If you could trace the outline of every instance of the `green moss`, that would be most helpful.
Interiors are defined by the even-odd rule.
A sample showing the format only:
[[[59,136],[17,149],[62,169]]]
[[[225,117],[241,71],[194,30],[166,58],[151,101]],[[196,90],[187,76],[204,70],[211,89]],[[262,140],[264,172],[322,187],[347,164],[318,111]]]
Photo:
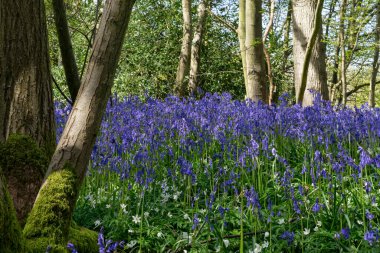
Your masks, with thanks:
[[[69,238],[69,242],[74,243],[75,247],[79,253],[95,253],[99,252],[99,249],[97,244],[97,240],[98,234],[95,232],[86,228],[80,227],[74,224],[73,224],[71,228],[70,229]]]
[[[74,208],[77,195],[76,177],[70,169],[67,168],[60,171],[53,172],[47,179],[43,185],[36,200],[33,208],[28,217],[24,230],[24,236],[29,240],[28,247],[32,249],[35,248],[47,247],[49,245],[63,245],[65,246],[68,240],[69,230],[73,209]],[[36,241],[34,246],[32,241]],[[39,245],[45,243],[47,245]]]
[[[6,186],[1,175],[0,176],[0,247],[2,253],[25,252],[24,242],[21,229],[16,217],[16,214],[13,206],[13,202],[9,194]]]
[[[36,169],[40,170],[42,177],[45,173],[48,165],[48,158],[46,154],[43,149],[39,148],[35,141],[30,137],[22,135],[14,134],[9,137],[5,143],[0,145],[0,165],[3,169],[4,174],[7,175],[11,169],[17,168],[32,167]],[[25,174],[23,175],[19,178],[25,178]]]
[[[26,241],[26,246],[28,249],[28,253],[43,253],[47,251],[47,247],[50,246],[50,250],[49,253],[68,253],[68,250],[62,245],[57,245],[52,242],[51,238],[47,238],[43,237],[44,238],[37,238],[31,239]]]

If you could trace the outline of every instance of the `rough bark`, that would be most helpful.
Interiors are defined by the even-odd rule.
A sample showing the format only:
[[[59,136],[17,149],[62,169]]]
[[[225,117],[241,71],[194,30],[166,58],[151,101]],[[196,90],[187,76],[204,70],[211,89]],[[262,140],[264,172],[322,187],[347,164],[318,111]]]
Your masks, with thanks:
[[[247,92],[248,87],[247,82],[247,76],[246,55],[246,49],[245,45],[246,35],[246,12],[246,0],[239,0],[239,20],[238,33],[240,50],[242,61],[243,74],[244,76],[245,89]]]
[[[187,92],[185,83],[184,82],[185,76],[188,74],[191,54],[192,31],[191,10],[191,0],[182,0],[183,22],[183,34],[181,50],[180,56],[179,63],[177,70],[175,85],[174,89],[174,93],[179,96],[185,96]]]
[[[345,14],[346,10],[347,0],[343,0],[341,4],[340,15],[339,39],[340,43],[341,55],[341,63],[340,67],[341,67],[340,71],[341,71],[342,101],[343,105],[347,105],[347,92],[346,71],[346,60],[345,39],[345,26],[344,28],[345,22]]]
[[[199,76],[200,60],[201,62],[200,55],[200,51],[202,43],[202,39],[204,31],[205,24],[207,16],[207,9],[209,4],[209,0],[202,0],[198,7],[198,20],[196,28],[194,34],[191,47],[191,56],[190,67],[189,86],[189,90],[190,94],[195,94],[199,83]]]
[[[27,0],[13,1],[0,1],[2,41],[0,50],[2,55],[1,59],[0,80],[2,103],[0,115],[2,134],[2,139],[8,139],[14,134],[30,136],[50,158],[55,148],[55,123],[48,49],[48,42],[44,4],[42,0],[34,1],[32,5]],[[15,165],[7,169],[6,177],[7,185],[12,196],[19,220],[22,224],[33,204],[43,180],[46,165],[43,172],[32,166],[25,166],[19,167]],[[17,146],[17,151],[23,153],[30,152],[25,147]]]
[[[49,152],[53,152],[55,145],[55,129],[54,110],[51,85],[51,79],[48,50],[46,21],[45,18],[44,1],[40,0],[34,1],[32,5],[29,1],[23,0],[17,1],[3,0],[0,4],[4,17],[0,25],[4,27],[4,43],[3,47],[4,53],[5,68],[2,73],[5,84],[1,84],[0,86],[5,87],[4,95],[5,109],[6,114],[3,122],[5,130],[4,135],[6,139],[10,134],[15,133],[27,135],[36,140],[40,147],[44,147]]]
[[[30,215],[25,226],[24,233],[28,239],[41,238],[43,244],[51,239],[53,243],[61,245],[66,243],[69,232],[68,224],[71,219],[79,189],[83,181],[97,133],[100,127],[102,117],[108,99],[110,95],[114,77],[123,42],[133,5],[135,0],[108,0],[105,4],[103,13],[95,39],[92,53],[76,100],[59,142],[50,163],[45,181],[40,190]],[[50,201],[52,193],[57,197]],[[43,211],[43,215],[38,214]]]
[[[4,40],[4,25],[0,25],[0,101],[5,101],[5,74],[4,76],[5,70],[5,57],[4,44],[3,46]],[[0,102],[0,143],[4,141],[5,141],[5,109],[6,107],[4,102]],[[4,20],[4,8],[0,8],[0,23],[3,24]]]
[[[378,3],[377,6],[376,20],[375,37],[375,46],[373,59],[371,77],[370,83],[369,102],[369,106],[371,107],[375,107],[376,103],[375,102],[375,96],[376,80],[378,72],[379,66],[379,54],[380,34],[380,3]]]
[[[80,81],[79,76],[78,69],[75,58],[71,40],[67,21],[66,14],[66,9],[65,4],[63,0],[53,0],[52,2],[54,13],[55,24],[57,32],[59,43],[65,75],[71,98],[71,101],[75,101],[80,85]]]
[[[262,17],[261,10],[262,0],[246,0],[246,10],[245,14],[246,20],[246,37],[245,41],[246,53],[247,82],[246,97],[256,102],[261,101],[267,102],[266,72],[265,67],[265,59],[263,47],[262,36]]]
[[[327,76],[325,59],[326,57],[324,47],[321,41],[322,37],[322,29],[321,14],[316,15],[317,13],[317,1],[311,0],[293,0],[293,17],[293,31],[294,35],[293,40],[294,70],[294,75],[297,101],[302,102],[304,106],[312,105],[314,100],[314,96],[309,90],[313,90],[321,93],[323,99],[328,100]],[[310,52],[310,63],[305,66],[305,58],[307,61],[307,48],[311,48],[312,45],[308,42],[312,42],[315,41],[315,44]],[[317,24],[317,32],[316,37],[312,40],[312,34],[315,29],[315,24]],[[302,87],[302,79],[303,73],[306,74],[306,81],[304,80],[305,87]],[[319,16],[319,22],[315,19]],[[302,93],[301,88],[306,91]],[[305,70],[304,67],[308,67]]]

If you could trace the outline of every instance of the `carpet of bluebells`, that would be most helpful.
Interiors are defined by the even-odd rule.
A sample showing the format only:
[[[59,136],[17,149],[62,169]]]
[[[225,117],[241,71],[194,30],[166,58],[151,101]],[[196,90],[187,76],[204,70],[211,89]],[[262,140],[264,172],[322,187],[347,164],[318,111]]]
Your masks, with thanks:
[[[93,151],[88,173],[75,210],[74,219],[80,225],[99,231],[99,244],[101,252],[163,252],[346,252],[380,251],[380,208],[380,109],[334,107],[318,98],[314,106],[305,108],[288,105],[286,96],[282,97],[280,105],[274,106],[232,100],[228,94],[216,95],[209,94],[200,100],[169,97],[164,100],[113,97],[109,104]],[[58,103],[56,113],[60,133],[71,108]],[[75,245],[69,244],[69,248],[75,252]]]

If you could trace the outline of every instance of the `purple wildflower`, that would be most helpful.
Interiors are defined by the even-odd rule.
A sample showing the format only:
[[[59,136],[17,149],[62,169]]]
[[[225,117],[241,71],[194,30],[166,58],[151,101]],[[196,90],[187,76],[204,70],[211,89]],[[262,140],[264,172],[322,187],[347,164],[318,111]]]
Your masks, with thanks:
[[[282,239],[287,241],[289,246],[290,244],[291,246],[291,244],[294,240],[294,234],[295,236],[294,232],[286,231],[279,237]]]

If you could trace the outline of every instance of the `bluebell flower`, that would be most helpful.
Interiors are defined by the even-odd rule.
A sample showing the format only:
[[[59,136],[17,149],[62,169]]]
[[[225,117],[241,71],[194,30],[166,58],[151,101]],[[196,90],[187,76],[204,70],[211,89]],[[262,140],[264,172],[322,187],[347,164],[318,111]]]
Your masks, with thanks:
[[[279,237],[282,239],[287,241],[288,245],[291,245],[294,240],[294,236],[295,236],[294,232],[286,231]]]
[[[350,229],[348,228],[342,228],[341,231],[342,236],[343,235],[346,240],[349,239],[350,235]]]
[[[67,249],[71,251],[71,253],[78,253],[78,252],[75,247],[74,244],[69,242],[67,245]],[[51,251],[46,251],[49,252]]]
[[[371,246],[372,245],[376,242],[378,241],[379,237],[379,235],[378,230],[368,230],[370,231],[366,231],[364,235],[364,240],[368,242]]]
[[[316,201],[312,208],[312,211],[315,213],[319,212],[321,208],[321,205],[319,203],[319,198],[316,198]]]

